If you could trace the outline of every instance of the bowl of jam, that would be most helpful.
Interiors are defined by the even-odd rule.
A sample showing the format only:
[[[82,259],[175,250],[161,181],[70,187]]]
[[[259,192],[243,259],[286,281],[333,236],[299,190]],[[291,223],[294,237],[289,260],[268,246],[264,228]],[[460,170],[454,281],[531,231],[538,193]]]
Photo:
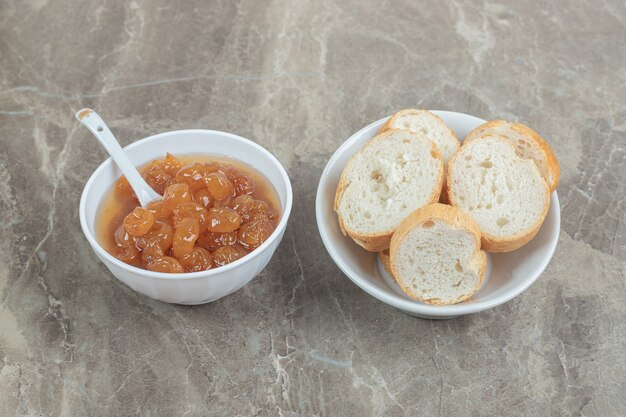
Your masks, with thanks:
[[[256,143],[233,134],[209,130],[181,130],[154,135],[127,146],[124,151],[148,183],[161,197],[142,208],[127,181],[110,158],[101,164],[88,180],[82,193],[79,212],[82,229],[93,250],[114,276],[135,290],[152,298],[171,303],[196,304],[211,302],[235,291],[250,281],[267,265],[283,236],[292,205],[292,189],[286,171],[274,156]]]

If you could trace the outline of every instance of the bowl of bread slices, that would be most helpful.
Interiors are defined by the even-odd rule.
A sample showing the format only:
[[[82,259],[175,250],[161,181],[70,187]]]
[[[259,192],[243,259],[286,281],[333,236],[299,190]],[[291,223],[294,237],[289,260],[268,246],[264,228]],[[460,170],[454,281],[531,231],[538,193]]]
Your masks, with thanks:
[[[560,209],[556,189],[560,175],[558,163],[547,141],[532,129],[519,123],[500,120],[486,121],[476,117],[456,112],[407,109],[366,126],[343,143],[330,159],[320,178],[316,200],[316,214],[319,231],[326,249],[340,269],[358,286],[374,297],[411,315],[427,318],[449,318],[478,312],[505,303],[523,292],[538,278],[547,266],[555,250],[560,230]]]

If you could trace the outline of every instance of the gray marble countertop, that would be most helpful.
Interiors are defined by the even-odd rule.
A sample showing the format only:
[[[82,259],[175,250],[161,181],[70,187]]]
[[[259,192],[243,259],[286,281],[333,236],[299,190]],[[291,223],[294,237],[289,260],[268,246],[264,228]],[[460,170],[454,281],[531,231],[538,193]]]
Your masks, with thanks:
[[[623,1],[543,3],[447,1],[443,2],[306,0],[300,1],[93,1],[5,0],[0,7],[0,415],[56,416],[155,415],[359,416],[472,415],[626,416],[625,208],[626,146],[626,8]],[[549,139],[561,164],[562,229],[556,253],[545,273],[519,298],[491,310],[453,320],[429,321],[410,317],[370,297],[341,274],[324,249],[315,224],[314,203],[317,180],[330,154],[352,133],[372,121],[405,107],[455,110],[487,119],[502,118],[524,121]],[[99,110],[124,144],[158,132],[186,128],[213,128],[248,136],[273,152],[288,170],[294,186],[295,205],[285,238],[267,269],[244,289],[214,303],[193,307],[170,305],[139,296],[115,279],[93,255],[78,225],[78,200],[86,179],[107,155],[72,116],[85,105]]]

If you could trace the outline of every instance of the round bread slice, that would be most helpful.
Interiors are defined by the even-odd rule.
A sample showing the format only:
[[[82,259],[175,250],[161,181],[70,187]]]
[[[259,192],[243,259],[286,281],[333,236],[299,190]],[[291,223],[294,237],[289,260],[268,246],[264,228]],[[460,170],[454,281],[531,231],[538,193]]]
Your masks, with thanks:
[[[489,252],[508,252],[523,246],[535,236],[544,221],[549,207],[550,197],[548,186],[535,165],[531,160],[519,157],[508,139],[495,135],[486,135],[464,144],[451,160],[448,167],[447,190],[449,202],[469,215],[479,226],[482,236],[482,248]]]
[[[468,215],[454,207],[442,204],[432,204],[415,211],[401,223],[392,237],[390,251],[389,265],[395,280],[408,296],[425,303],[442,305],[458,303],[469,298],[481,287],[486,271],[486,254],[480,249],[481,235],[478,227]]]
[[[407,215],[416,209],[438,200],[443,182],[443,164],[440,153],[434,144],[423,135],[404,130],[390,130],[374,137],[350,159],[344,168],[336,191],[334,208],[337,213],[342,232],[368,251],[377,252],[388,248],[393,231]]]
[[[494,120],[485,123],[472,130],[467,136],[464,141],[464,144],[481,136],[490,135],[498,135],[506,138],[514,145],[517,155],[523,158],[533,160],[549,187],[550,191],[554,191],[558,184],[560,177],[560,169],[556,158],[548,143],[536,132],[527,126],[517,123],[513,123],[502,120]]]
[[[453,155],[460,148],[460,143],[453,130],[449,128],[441,118],[430,111],[413,109],[405,109],[396,113],[379,129],[379,133],[392,129],[404,129],[423,134],[429,139],[436,144],[440,151],[445,165]]]

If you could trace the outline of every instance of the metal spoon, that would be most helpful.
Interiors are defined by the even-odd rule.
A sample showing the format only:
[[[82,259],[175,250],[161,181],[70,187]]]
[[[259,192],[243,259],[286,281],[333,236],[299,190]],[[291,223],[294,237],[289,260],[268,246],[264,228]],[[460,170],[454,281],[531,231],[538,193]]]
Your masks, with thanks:
[[[87,127],[103,146],[107,151],[128,181],[143,208],[153,200],[162,197],[158,193],[151,188],[142,177],[138,171],[125,154],[119,143],[101,117],[93,109],[83,108],[74,115],[83,125]]]

